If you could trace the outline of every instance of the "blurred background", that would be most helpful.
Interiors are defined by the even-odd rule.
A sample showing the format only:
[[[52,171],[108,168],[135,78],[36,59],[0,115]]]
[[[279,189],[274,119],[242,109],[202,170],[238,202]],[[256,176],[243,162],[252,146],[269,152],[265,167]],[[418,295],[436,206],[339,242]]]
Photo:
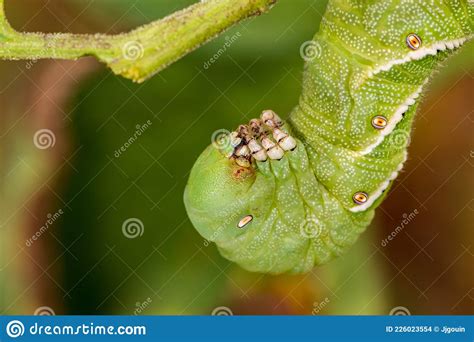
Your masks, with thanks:
[[[474,204],[474,101],[474,45],[470,44],[436,75],[419,111],[407,163],[371,225],[347,255],[305,275],[269,276],[247,272],[220,256],[214,245],[208,245],[192,227],[181,200],[189,172],[200,152],[210,143],[212,133],[221,128],[230,129],[270,108],[285,116],[298,101],[303,63],[299,50],[301,43],[311,39],[318,27],[326,0],[281,0],[268,14],[243,22],[141,85],[117,77],[91,57],[75,61],[0,61],[1,200],[0,223],[0,313],[5,314],[183,314],[318,314],[474,314],[473,240]],[[167,15],[194,2],[181,0],[6,0],[7,15],[15,29],[27,31],[92,33],[97,32],[118,33]],[[138,233],[131,235],[121,229],[126,221],[138,223]]]

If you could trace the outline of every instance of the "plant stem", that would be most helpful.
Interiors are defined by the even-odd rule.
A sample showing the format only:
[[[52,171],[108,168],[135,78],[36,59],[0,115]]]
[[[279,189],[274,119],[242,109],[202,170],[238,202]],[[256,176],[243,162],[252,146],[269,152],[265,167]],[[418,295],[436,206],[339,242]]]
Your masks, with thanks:
[[[246,18],[266,12],[276,0],[212,0],[202,1],[170,15],[162,19],[143,26],[124,34],[112,35],[98,34],[94,35],[63,33],[48,34],[36,33],[21,33],[16,31],[9,25],[4,13],[4,0],[0,0],[0,59],[42,59],[46,58],[69,59],[76,59],[83,56],[92,55],[109,66],[115,73],[138,82],[145,80],[233,25]]]

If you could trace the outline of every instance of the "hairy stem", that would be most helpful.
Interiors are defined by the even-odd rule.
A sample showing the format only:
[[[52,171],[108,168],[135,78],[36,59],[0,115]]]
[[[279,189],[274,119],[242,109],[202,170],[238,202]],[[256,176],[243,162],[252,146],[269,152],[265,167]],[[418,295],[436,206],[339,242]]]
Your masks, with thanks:
[[[246,18],[266,12],[276,0],[214,0],[202,1],[170,15],[162,19],[143,26],[124,34],[112,35],[99,34],[93,35],[64,33],[50,34],[17,32],[9,25],[4,12],[4,0],[0,0],[0,59],[42,59],[46,58],[69,59],[76,59],[83,56],[92,55],[109,66],[115,73],[138,82],[145,80],[233,25]]]

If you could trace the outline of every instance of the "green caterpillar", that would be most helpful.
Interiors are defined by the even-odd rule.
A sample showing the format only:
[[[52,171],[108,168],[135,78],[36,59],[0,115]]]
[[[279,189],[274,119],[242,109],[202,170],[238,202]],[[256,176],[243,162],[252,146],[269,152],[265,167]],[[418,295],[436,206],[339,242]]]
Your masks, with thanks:
[[[239,127],[236,132],[226,135],[217,147],[213,144],[204,151],[193,167],[185,193],[184,200],[191,221],[203,237],[216,243],[222,255],[248,270],[275,274],[284,272],[303,273],[344,253],[372,221],[375,209],[381,202],[406,159],[411,128],[419,99],[434,69],[474,35],[474,2],[457,0],[443,1],[392,0],[376,1],[348,0],[331,0],[328,5],[319,31],[309,46],[312,50],[305,66],[302,95],[298,104],[285,123],[273,111],[264,111],[261,117]]]

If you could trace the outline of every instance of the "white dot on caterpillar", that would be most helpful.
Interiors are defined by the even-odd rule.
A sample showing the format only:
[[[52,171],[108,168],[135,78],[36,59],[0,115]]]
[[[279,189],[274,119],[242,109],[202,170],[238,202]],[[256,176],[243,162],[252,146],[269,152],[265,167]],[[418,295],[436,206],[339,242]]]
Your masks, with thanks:
[[[237,225],[238,228],[243,228],[247,225],[253,220],[253,216],[251,215],[247,215],[240,220]]]
[[[387,126],[388,120],[383,116],[379,115],[373,117],[371,122],[373,127],[376,129],[380,130],[385,128]]]
[[[421,38],[417,35],[413,33],[410,33],[406,38],[406,43],[409,48],[413,50],[416,50],[420,48],[422,44],[422,42]]]
[[[361,205],[367,202],[368,198],[368,195],[364,192],[358,192],[353,195],[353,200],[355,204]]]

